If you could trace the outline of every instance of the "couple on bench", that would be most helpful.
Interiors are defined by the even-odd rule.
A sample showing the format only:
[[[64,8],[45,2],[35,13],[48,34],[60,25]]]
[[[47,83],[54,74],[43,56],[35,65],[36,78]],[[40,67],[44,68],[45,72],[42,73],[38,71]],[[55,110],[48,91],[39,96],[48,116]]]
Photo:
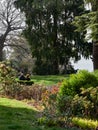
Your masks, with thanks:
[[[30,74],[26,74],[26,75],[25,77],[23,73],[21,73],[19,77],[19,80],[28,80],[29,82],[30,78]]]

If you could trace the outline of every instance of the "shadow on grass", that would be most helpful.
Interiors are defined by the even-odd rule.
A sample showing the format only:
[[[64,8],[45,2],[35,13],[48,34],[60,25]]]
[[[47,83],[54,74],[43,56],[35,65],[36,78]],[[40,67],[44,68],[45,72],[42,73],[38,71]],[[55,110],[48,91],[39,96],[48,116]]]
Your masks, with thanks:
[[[43,126],[38,126],[35,124],[33,123],[35,122],[37,117],[36,118],[36,114],[38,114],[38,112],[31,109],[23,108],[17,108],[9,107],[1,105],[0,106],[0,130],[73,130],[73,129],[68,129],[57,127],[47,127],[47,128]],[[77,130],[75,128],[74,130]]]
[[[33,123],[34,125],[34,121],[37,119],[35,119],[37,112],[32,109],[22,108],[16,108],[4,106],[0,105],[0,130],[36,130],[38,129],[34,128]]]

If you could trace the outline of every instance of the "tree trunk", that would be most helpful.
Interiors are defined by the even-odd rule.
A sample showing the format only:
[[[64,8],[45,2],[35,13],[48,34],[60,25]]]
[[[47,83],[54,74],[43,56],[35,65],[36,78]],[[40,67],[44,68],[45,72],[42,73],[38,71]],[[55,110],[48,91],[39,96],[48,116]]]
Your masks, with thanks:
[[[53,70],[52,71],[54,75],[59,74],[59,71],[58,60],[56,57],[53,61]]]
[[[98,44],[94,44],[93,47],[93,64],[94,70],[98,69]]]
[[[0,61],[3,61],[3,46],[0,42]]]
[[[58,32],[58,23],[57,25],[58,19],[58,13],[57,9],[58,5],[57,7],[58,3],[57,5],[57,0],[55,1],[56,3],[55,2],[56,6],[54,9],[53,16],[54,27],[53,28],[54,33],[53,40],[53,46],[54,52],[53,65],[53,74],[58,74],[59,73],[59,69],[58,56],[58,41],[57,43],[58,39],[58,36],[57,38]]]
[[[10,28],[7,28],[5,33],[0,36],[0,61],[3,61],[3,53],[4,43],[7,36],[10,30],[8,29]]]

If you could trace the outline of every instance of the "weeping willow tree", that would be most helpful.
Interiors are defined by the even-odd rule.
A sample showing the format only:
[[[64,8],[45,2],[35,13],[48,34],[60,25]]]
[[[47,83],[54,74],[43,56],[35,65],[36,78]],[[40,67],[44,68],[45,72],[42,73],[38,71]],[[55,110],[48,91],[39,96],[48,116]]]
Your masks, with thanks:
[[[80,32],[85,34],[85,39],[87,40],[91,39],[89,40],[92,40],[93,44],[93,62],[94,70],[98,69],[98,0],[86,0],[85,3],[85,4],[90,6],[90,9],[86,11],[83,15],[79,16],[76,17],[74,23],[73,21],[74,25],[76,25],[77,28],[76,31]]]

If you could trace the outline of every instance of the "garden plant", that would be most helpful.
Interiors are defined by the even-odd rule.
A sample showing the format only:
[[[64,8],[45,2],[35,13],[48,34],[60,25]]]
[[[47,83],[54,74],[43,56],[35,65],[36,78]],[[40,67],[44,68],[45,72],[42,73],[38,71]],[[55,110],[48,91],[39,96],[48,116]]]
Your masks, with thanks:
[[[40,130],[44,130],[46,129],[53,130],[94,130],[96,129],[98,124],[97,120],[98,114],[98,86],[97,88],[98,82],[98,75],[97,71],[96,71],[92,73],[85,70],[79,71],[78,73],[69,75],[69,76],[62,80],[58,80],[58,84],[54,82],[54,85],[46,86],[48,85],[42,84],[35,84],[31,85],[21,84],[16,81],[16,72],[12,67],[11,69],[10,64],[6,63],[0,63],[0,96],[3,97],[7,97],[5,98],[0,98],[0,109],[1,113],[5,113],[3,119],[4,121],[0,127],[0,128],[5,129],[17,129],[24,130],[28,127],[29,129]],[[14,118],[15,118],[14,122],[10,122],[11,120],[8,114],[9,113],[14,114]],[[21,108],[17,109],[17,103],[19,102],[20,106],[19,107],[25,106],[23,107],[25,107],[22,114],[21,109]],[[22,124],[18,122],[16,116],[20,118],[21,115],[23,115],[24,119],[18,120],[23,123]],[[25,121],[27,121],[27,127],[25,127]],[[9,122],[6,118],[10,119]],[[15,101],[17,100],[21,100],[21,103],[20,101]],[[15,104],[12,104],[14,100]],[[7,107],[3,107],[4,104]],[[12,99],[7,99],[7,98],[11,98]],[[25,114],[28,113],[28,116]],[[31,113],[34,113],[33,116]],[[13,111],[12,109],[13,106]],[[5,109],[8,108],[10,109]],[[0,119],[1,121],[1,116]],[[30,110],[30,114],[29,113]]]

